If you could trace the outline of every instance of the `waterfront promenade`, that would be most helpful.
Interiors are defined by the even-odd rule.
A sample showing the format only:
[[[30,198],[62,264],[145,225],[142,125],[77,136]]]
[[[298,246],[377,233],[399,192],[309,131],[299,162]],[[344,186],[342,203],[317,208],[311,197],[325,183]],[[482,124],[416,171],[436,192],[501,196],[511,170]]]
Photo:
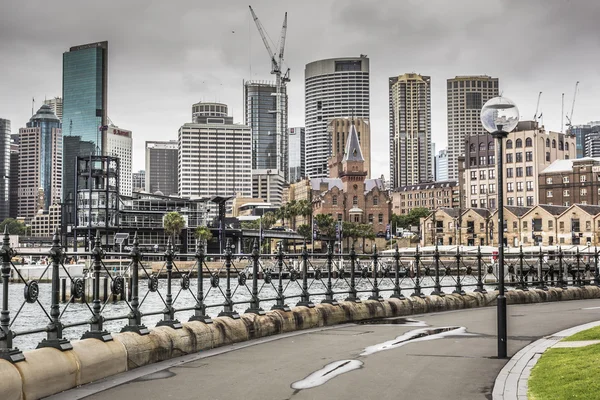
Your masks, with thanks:
[[[491,399],[494,382],[508,359],[496,360],[496,307],[483,308],[418,315],[398,320],[406,324],[348,324],[275,336],[218,348],[143,367],[50,397],[54,400],[82,398],[101,400],[132,398],[177,399],[336,399]],[[509,357],[539,338],[573,326],[600,320],[600,299],[517,305],[510,305],[508,309]],[[437,339],[406,342],[398,347],[406,332],[440,327],[465,327],[467,334],[457,330]],[[300,385],[317,386],[300,390],[291,387],[300,381]],[[319,373],[327,364],[342,361]],[[355,366],[359,368],[336,375]],[[303,380],[316,372],[313,379]],[[372,347],[387,342],[384,346]]]

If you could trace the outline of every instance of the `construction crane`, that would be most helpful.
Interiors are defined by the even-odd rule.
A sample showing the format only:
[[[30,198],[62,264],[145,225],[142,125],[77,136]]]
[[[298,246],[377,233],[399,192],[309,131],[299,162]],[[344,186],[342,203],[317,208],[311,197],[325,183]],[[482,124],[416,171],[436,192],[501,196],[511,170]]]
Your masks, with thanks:
[[[574,95],[573,99],[572,104],[570,115],[565,116],[567,119],[567,125],[566,123],[567,128],[567,132],[569,132],[571,128],[572,124],[572,120],[574,109],[579,81],[577,81],[575,87]]]
[[[283,105],[283,98],[285,94],[286,83],[290,81],[289,75],[290,71],[289,67],[282,75],[286,34],[287,30],[287,11],[285,14],[279,42],[279,51],[276,55],[272,50],[261,23],[251,6],[249,6],[250,12],[269,55],[271,62],[271,74],[274,74],[276,78],[276,127],[277,153],[277,169],[283,172],[287,179],[287,169],[284,164],[284,153],[285,147],[282,139],[284,134],[284,129],[283,125],[285,120],[284,116],[285,108]]]
[[[535,122],[536,120],[537,122],[537,118],[539,118],[538,113],[540,101],[542,93],[542,91],[540,91],[538,95],[537,103],[536,108],[536,110],[533,118]]]

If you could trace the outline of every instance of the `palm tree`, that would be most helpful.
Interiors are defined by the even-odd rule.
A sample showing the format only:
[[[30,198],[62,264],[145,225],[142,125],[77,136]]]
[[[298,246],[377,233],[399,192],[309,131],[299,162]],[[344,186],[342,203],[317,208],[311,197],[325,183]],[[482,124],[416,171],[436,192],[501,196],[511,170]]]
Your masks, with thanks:
[[[310,240],[312,234],[312,230],[310,226],[311,225],[303,224],[301,225],[299,225],[297,229],[297,233],[303,237],[306,241]]]
[[[183,217],[180,213],[176,212],[168,212],[164,217],[163,222],[163,226],[165,231],[169,236],[173,236],[173,244],[176,244],[175,237],[179,235],[185,226],[185,221]]]
[[[206,248],[207,242],[211,239],[212,239],[213,235],[211,231],[208,227],[204,226],[200,226],[196,228],[195,234],[196,238],[201,241],[202,245]]]
[[[318,214],[314,216],[314,221],[322,237],[321,238],[322,241],[330,241],[335,234],[335,223],[332,216],[325,214]]]
[[[358,237],[362,238],[363,252],[365,251],[365,239],[374,240],[375,238],[375,234],[373,230],[373,226],[370,224],[358,224],[357,227],[358,233]]]
[[[296,221],[295,220],[298,214],[298,204],[296,200],[289,201],[286,206],[287,212],[290,224],[290,228],[295,230]]]
[[[313,211],[311,202],[307,200],[299,200],[296,204],[296,214],[305,218],[305,223],[309,224],[310,226],[310,218],[312,215]]]
[[[261,219],[262,223],[262,228],[265,229],[269,229],[276,223],[277,219],[276,215],[272,212],[266,212],[262,217]]]

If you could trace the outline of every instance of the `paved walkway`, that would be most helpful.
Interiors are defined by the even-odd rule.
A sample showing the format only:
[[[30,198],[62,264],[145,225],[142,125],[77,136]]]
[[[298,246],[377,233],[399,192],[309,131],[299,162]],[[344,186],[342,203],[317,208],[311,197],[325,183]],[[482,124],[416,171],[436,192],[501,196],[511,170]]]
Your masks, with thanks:
[[[496,379],[508,360],[495,358],[497,350],[496,332],[496,308],[487,308],[413,316],[409,318],[426,323],[427,327],[404,324],[382,325],[357,325],[351,324],[272,337],[203,352],[136,369],[111,379],[81,387],[49,398],[55,400],[85,398],[100,400],[147,398],[158,399],[175,398],[179,400],[194,399],[355,399],[491,399]],[[508,306],[508,356],[515,355],[526,346],[558,331],[582,324],[600,320],[600,300],[589,300]],[[404,341],[425,330],[443,327],[465,327],[467,334],[460,330],[444,332],[437,336]],[[502,387],[518,387],[518,378],[503,383]],[[522,361],[520,356],[513,362],[527,365],[532,360]]]

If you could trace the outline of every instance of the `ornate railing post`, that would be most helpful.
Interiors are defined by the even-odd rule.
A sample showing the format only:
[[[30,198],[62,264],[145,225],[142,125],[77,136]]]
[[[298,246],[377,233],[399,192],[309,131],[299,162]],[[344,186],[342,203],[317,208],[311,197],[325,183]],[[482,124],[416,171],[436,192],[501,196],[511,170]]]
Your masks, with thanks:
[[[544,271],[543,266],[544,256],[540,245],[539,252],[539,257],[538,255],[539,263],[538,272],[539,280],[538,284],[537,289],[545,290],[549,290],[545,282]]]
[[[524,275],[523,266],[524,268],[524,256],[522,246],[521,244],[519,251],[519,272],[520,276],[519,283],[520,289],[524,291],[528,291],[527,281],[527,277],[525,276]]]
[[[563,262],[563,254],[562,249],[563,248],[559,247],[558,255],[559,271],[559,286],[564,289],[567,289],[567,283],[564,277],[565,275],[564,267]]]
[[[232,247],[230,238],[228,238],[226,242],[225,259],[226,279],[225,302],[223,311],[219,313],[219,316],[225,316],[229,317],[233,319],[239,319],[240,315],[233,309],[233,304],[231,288],[231,265],[233,257],[231,247]]]
[[[576,264],[577,268],[576,273],[577,278],[576,280],[576,284],[581,287],[585,285],[581,277],[582,276],[581,269],[581,263],[580,265],[581,259],[581,255],[579,251],[579,247],[578,246],[576,253]]]
[[[462,289],[462,285],[460,272],[461,266],[461,256],[458,245],[457,247],[456,256],[455,254],[457,268],[456,269],[456,285],[455,289],[452,293],[463,295],[465,295],[465,291]]]
[[[439,268],[440,257],[439,252],[438,246],[437,244],[435,245],[434,256],[435,274],[434,289],[431,295],[443,296],[445,295],[443,291],[442,290],[440,281]]]
[[[279,277],[278,276],[278,280],[277,295],[276,304],[272,306],[271,310],[277,310],[290,311],[290,307],[285,303],[285,297],[283,291],[283,267],[284,263],[283,259],[284,259],[283,247],[282,247],[281,242],[278,246],[277,260]]]
[[[9,285],[11,266],[11,260],[15,253],[10,246],[10,239],[8,231],[8,225],[6,225],[4,230],[3,243],[0,249],[0,255],[2,258],[2,265],[1,269],[3,293],[2,294],[2,309],[0,313],[0,358],[14,363],[25,360],[23,353],[17,348],[13,348],[12,340],[14,335],[10,328],[9,295]]]
[[[60,286],[59,270],[63,255],[63,250],[60,243],[58,232],[55,232],[52,243],[52,247],[49,253],[52,262],[51,301],[50,313],[51,321],[47,327],[47,338],[38,344],[37,348],[50,347],[55,348],[62,351],[69,350],[73,348],[71,344],[67,339],[63,338],[63,325],[60,319],[60,308],[59,304]]]
[[[416,250],[415,257],[414,255],[416,268],[415,275],[415,279],[414,292],[410,295],[413,297],[425,297],[423,293],[421,292],[420,275],[420,261],[421,255],[419,251],[419,247],[417,244]]]
[[[265,315],[266,313],[260,306],[260,302],[258,290],[258,284],[259,266],[260,254],[258,242],[256,238],[254,241],[252,252],[253,267],[252,268],[252,299],[250,303],[250,307],[246,311],[246,313],[252,313],[260,315]]]
[[[325,298],[322,302],[323,303],[338,305],[339,303],[335,300],[333,296],[332,273],[333,267],[332,269],[333,261],[333,250],[330,242],[328,242],[327,247],[327,257],[326,261],[327,275],[327,280]]]
[[[372,270],[373,284],[371,296],[367,299],[371,300],[384,301],[380,294],[378,286],[378,267],[379,257],[376,245],[375,243],[373,246],[373,256],[372,254],[373,265]]]
[[[130,270],[131,278],[131,310],[128,316],[128,324],[122,328],[121,332],[134,332],[143,335],[149,334],[149,331],[147,327],[141,323],[142,314],[139,309],[139,266],[142,255],[139,249],[139,242],[136,231],[134,238],[133,247],[129,255],[132,261]]]
[[[167,275],[167,292],[165,300],[165,308],[163,311],[163,319],[156,324],[156,326],[168,326],[174,329],[179,329],[183,328],[182,324],[174,318],[175,311],[172,305],[173,301],[172,296],[172,274],[174,253],[171,238],[169,236],[168,241],[167,248],[164,254],[166,263],[165,267]]]
[[[100,232],[97,230],[93,251],[92,249],[93,265],[93,272],[94,276],[93,285],[93,298],[92,307],[93,315],[90,321],[90,330],[83,334],[82,339],[91,338],[97,339],[105,342],[113,340],[113,339],[110,333],[103,329],[104,318],[101,314],[100,287],[100,275],[102,267],[102,261],[104,254],[101,244]]]
[[[594,271],[595,285],[600,286],[600,273],[598,261],[599,256],[597,247],[595,247],[594,256],[594,263],[595,261],[594,267]]]
[[[395,267],[394,290],[392,296],[389,297],[394,298],[398,298],[396,299],[404,300],[405,298],[401,291],[399,276],[400,274],[399,268],[400,270],[400,261],[399,263],[400,256],[399,252],[398,243],[397,244],[396,242],[395,247],[394,257]]]
[[[189,321],[199,321],[208,324],[212,323],[212,319],[206,314],[206,306],[204,302],[203,283],[203,269],[205,258],[205,252],[204,243],[200,243],[196,240],[196,250],[195,254],[197,274],[197,285],[196,304],[194,308],[194,315],[190,317]]]
[[[484,287],[482,269],[482,259],[481,246],[478,246],[477,259],[477,264],[478,262],[477,269],[477,286],[474,292],[487,293],[487,292]]]
[[[361,300],[357,296],[357,291],[356,287],[355,274],[356,262],[357,256],[355,251],[354,244],[353,244],[350,251],[351,268],[350,275],[350,279],[349,296],[345,299],[346,301],[361,302]]]
[[[301,255],[302,257],[302,292],[300,300],[296,305],[299,306],[303,306],[311,308],[315,307],[314,303],[310,301],[310,296],[308,288],[308,252],[306,242],[305,240],[304,242]]]

